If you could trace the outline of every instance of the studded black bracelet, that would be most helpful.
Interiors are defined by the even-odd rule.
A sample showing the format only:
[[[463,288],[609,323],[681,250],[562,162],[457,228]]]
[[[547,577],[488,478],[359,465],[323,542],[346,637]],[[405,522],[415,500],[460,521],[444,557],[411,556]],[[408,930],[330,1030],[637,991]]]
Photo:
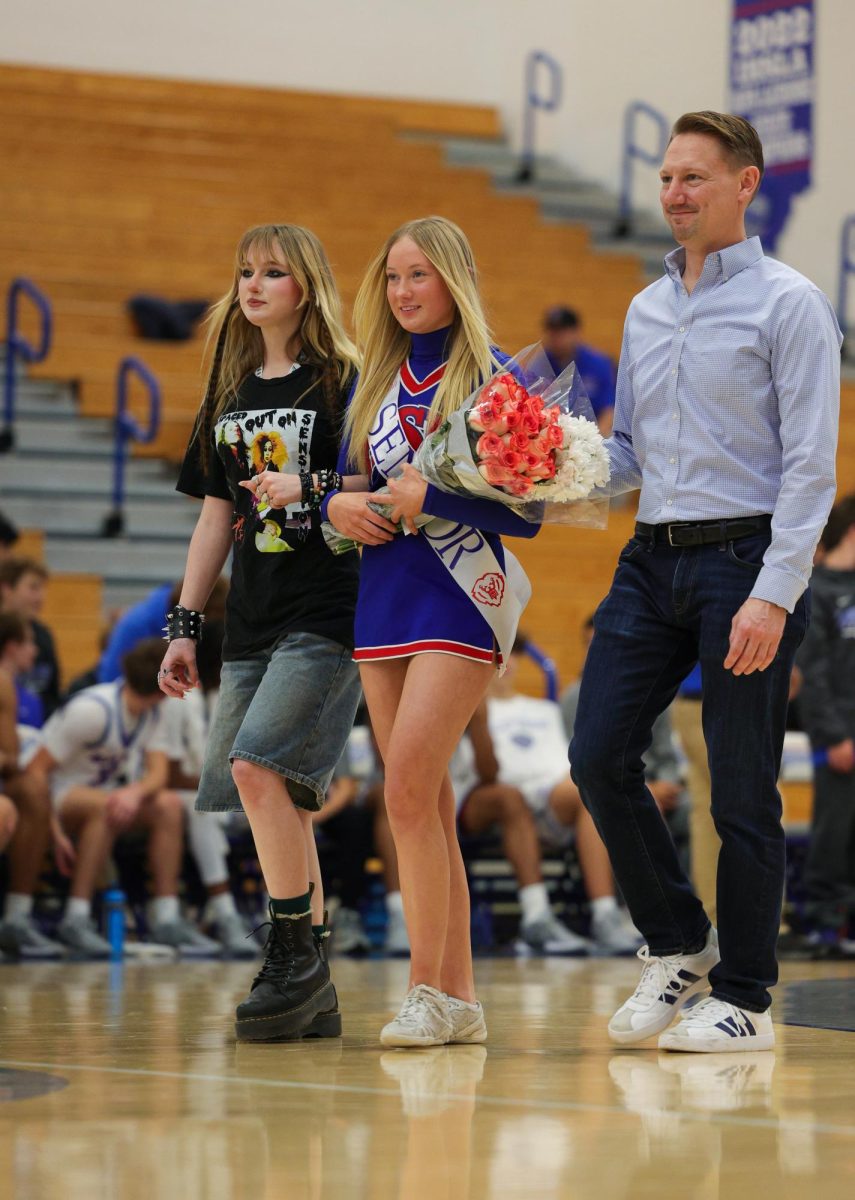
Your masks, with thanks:
[[[176,604],[166,615],[167,624],[164,628],[165,638],[168,642],[181,638],[189,638],[197,642],[201,639],[204,620],[203,613],[188,609]]]

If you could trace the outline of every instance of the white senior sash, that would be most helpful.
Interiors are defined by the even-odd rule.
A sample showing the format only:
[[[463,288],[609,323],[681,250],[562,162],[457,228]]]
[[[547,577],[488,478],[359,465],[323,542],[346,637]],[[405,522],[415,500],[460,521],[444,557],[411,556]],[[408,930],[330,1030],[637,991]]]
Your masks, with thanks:
[[[492,630],[501,655],[499,670],[502,674],[510,654],[521,614],[531,596],[531,584],[516,557],[504,546],[505,566],[504,570],[483,534],[473,527],[434,516],[420,531],[445,568],[481,614]],[[369,433],[368,444],[371,462],[374,468],[387,479],[394,477],[412,457],[415,449],[403,428],[398,407],[398,399],[401,380],[399,373],[380,407],[376,421]]]

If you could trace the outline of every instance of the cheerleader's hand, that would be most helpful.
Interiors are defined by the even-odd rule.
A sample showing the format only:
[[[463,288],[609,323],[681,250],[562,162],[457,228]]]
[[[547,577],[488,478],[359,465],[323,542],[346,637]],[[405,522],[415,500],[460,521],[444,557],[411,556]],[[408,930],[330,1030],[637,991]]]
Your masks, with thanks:
[[[422,513],[428,484],[415,468],[408,464],[403,467],[402,476],[388,481],[388,488],[392,499],[390,506],[390,519],[395,523],[401,523],[413,534],[417,534],[418,530],[414,522],[415,517]]]
[[[372,492],[350,492],[340,491],[330,497],[327,509],[328,519],[340,533],[358,542],[369,545],[377,545],[391,541],[398,531],[396,526],[380,514],[373,511],[368,505],[377,499]]]
[[[251,492],[260,506],[266,506],[273,509],[281,509],[300,501],[302,497],[302,487],[298,474],[265,471],[247,480],[239,480],[239,486]]]

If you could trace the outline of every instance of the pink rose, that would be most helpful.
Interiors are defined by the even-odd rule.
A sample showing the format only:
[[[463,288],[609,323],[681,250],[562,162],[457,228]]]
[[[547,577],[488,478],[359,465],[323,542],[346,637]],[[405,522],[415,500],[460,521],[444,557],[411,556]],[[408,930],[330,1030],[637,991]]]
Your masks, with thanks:
[[[503,452],[499,455],[498,460],[505,469],[515,473],[519,471],[524,462],[523,455],[513,450],[503,448]]]
[[[476,446],[476,453],[479,458],[484,459],[497,456],[504,450],[503,439],[496,434],[491,432],[485,432],[479,439]]]
[[[503,468],[499,461],[494,459],[490,459],[478,466],[478,471],[488,484],[497,487],[502,487],[510,483],[514,476]]]
[[[556,472],[555,461],[551,458],[539,461],[537,465],[529,469],[528,474],[529,478],[535,481],[543,481],[553,479]]]
[[[518,497],[524,497],[530,494],[534,490],[534,485],[531,479],[519,475],[514,477],[507,486],[509,491],[514,495]]]

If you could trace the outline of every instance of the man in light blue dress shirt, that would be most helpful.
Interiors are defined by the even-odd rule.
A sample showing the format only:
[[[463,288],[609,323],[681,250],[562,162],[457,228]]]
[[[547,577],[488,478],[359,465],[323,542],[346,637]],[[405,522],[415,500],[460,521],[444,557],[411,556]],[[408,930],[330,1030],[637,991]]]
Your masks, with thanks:
[[[641,488],[636,533],[621,553],[611,590],[596,614],[570,755],[573,775],[603,837],[634,922],[646,938],[641,983],[608,1024],[612,1041],[630,1045],[658,1034],[661,1049],[709,1052],[773,1048],[769,988],[777,981],[776,944],[784,885],[784,837],[776,782],[781,755],[791,666],[809,617],[808,584],[814,551],[834,497],[841,335],[828,299],[804,276],[764,255],[758,238],[746,238],[744,216],[763,175],[762,148],[755,129],[740,117],[707,112],[686,114],[675,124],[661,170],[661,208],[680,247],[665,258],[665,276],[635,297],[628,312],[619,367],[613,436],[609,440],[612,494]],[[717,881],[718,936],[681,868],[661,816],[644,784],[642,759],[656,718],[672,701],[683,678],[699,660],[703,678],[703,720],[712,777],[712,813],[721,841]],[[711,986],[711,994],[688,1009],[684,1003]]]

